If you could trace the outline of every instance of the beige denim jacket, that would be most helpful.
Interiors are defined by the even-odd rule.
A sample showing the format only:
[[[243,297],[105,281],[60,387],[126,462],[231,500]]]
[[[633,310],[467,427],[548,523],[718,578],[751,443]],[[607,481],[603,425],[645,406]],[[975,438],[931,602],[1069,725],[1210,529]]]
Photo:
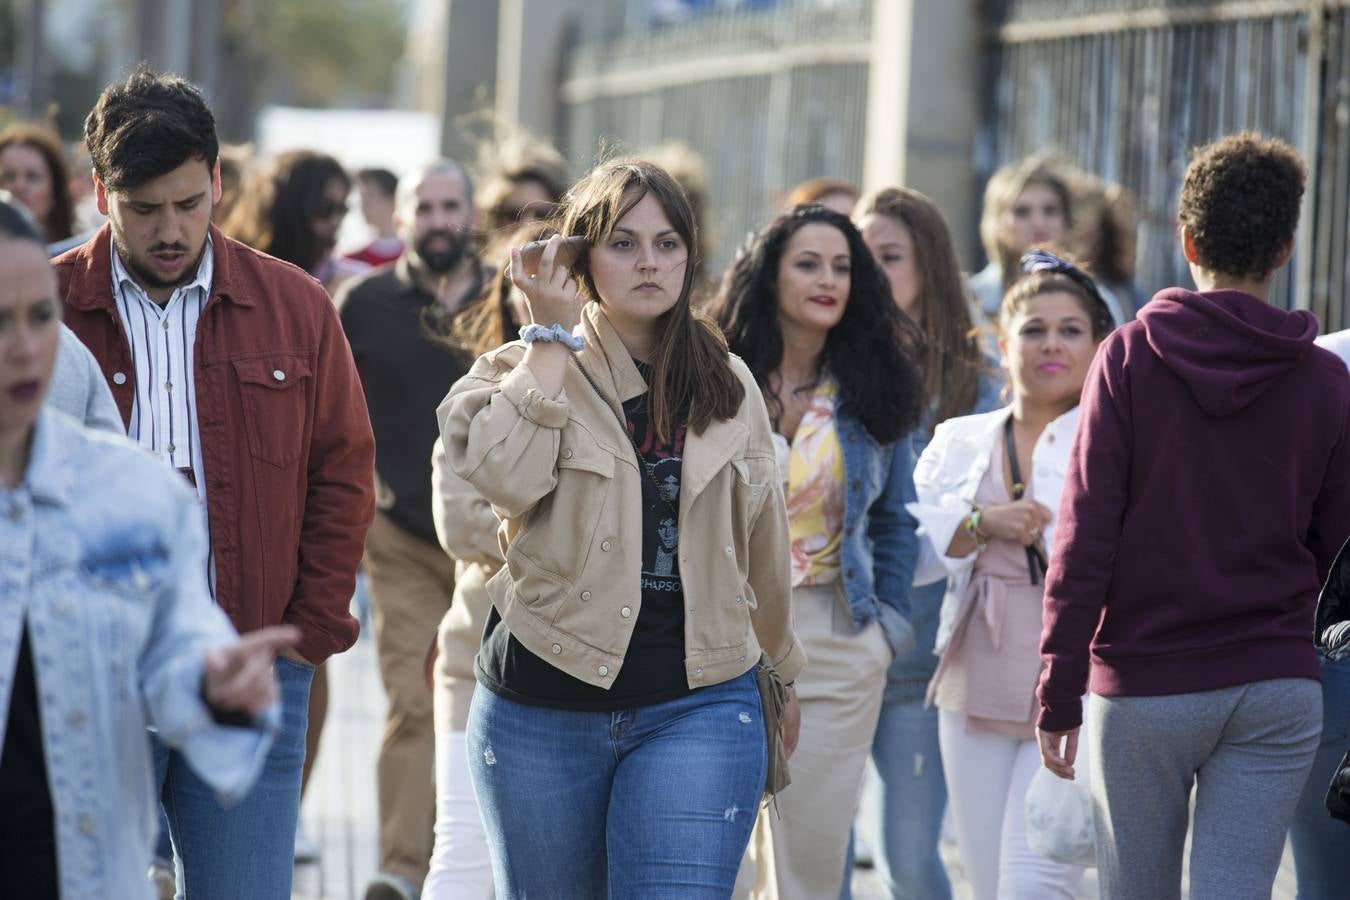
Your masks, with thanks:
[[[482,356],[437,409],[447,462],[491,503],[503,521],[499,534],[507,563],[487,584],[489,596],[514,636],[530,651],[584,682],[608,688],[620,672],[640,608],[641,490],[635,452],[617,417],[621,403],[646,391],[645,383],[618,336],[594,302],[584,309],[581,329],[586,343],[576,359],[609,400],[600,398],[577,367],[569,367],[560,395],[548,398],[522,360],[526,346],[517,341]],[[792,630],[788,526],[768,418],[760,392],[745,364],[733,356],[732,365],[745,387],[745,399],[734,418],[712,423],[702,434],[688,433],[683,451],[678,549],[685,604],[685,659],[687,683],[693,688],[720,683],[745,673],[758,661],[762,647],[786,681],[795,679],[806,661]]]

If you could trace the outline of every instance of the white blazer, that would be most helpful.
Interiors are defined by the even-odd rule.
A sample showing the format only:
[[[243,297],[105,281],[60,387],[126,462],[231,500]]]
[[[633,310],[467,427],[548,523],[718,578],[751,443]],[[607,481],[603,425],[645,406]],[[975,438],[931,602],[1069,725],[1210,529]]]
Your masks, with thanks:
[[[949,557],[945,553],[954,535],[971,513],[971,501],[989,466],[991,455],[997,441],[1003,440],[1004,426],[1011,413],[1011,406],[990,412],[953,418],[939,425],[916,465],[914,479],[918,501],[906,506],[919,522],[920,549],[915,578],[916,586],[947,578],[947,588],[941,608],[934,653],[941,654],[949,642],[962,599],[978,552],[962,557]],[[1042,532],[1047,559],[1051,557],[1057,514],[1080,410],[1076,406],[1047,425],[1035,445],[1030,469],[1022,473],[1034,483],[1033,497],[1052,511],[1052,519]]]

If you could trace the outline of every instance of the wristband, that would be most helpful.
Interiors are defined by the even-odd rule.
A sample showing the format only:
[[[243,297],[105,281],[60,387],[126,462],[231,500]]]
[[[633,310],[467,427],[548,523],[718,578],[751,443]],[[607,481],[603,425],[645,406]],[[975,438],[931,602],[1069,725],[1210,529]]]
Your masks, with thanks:
[[[972,503],[972,511],[962,525],[980,549],[983,549],[987,543],[987,536],[981,534],[980,530],[980,526],[982,511],[978,506]]]
[[[535,323],[522,327],[519,331],[519,337],[528,344],[537,340],[549,343],[561,343],[573,351],[581,351],[585,345],[582,337],[571,333],[558,324],[546,326]]]

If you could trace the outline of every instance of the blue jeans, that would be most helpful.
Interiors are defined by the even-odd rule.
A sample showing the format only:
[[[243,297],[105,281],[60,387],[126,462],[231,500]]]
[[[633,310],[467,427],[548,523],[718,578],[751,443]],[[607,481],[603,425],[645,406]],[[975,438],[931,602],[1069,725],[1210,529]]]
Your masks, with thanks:
[[[566,711],[520,704],[482,689],[475,693],[467,729],[469,762],[484,821],[499,897],[535,900],[651,900],[663,898],[723,900],[730,895],[759,807],[766,771],[766,741],[754,672],[668,702],[610,713]]]
[[[883,704],[871,756],[882,787],[873,828],[878,844],[874,851],[878,868],[892,900],[951,900],[951,886],[938,849],[947,795],[938,740],[938,709],[925,709],[922,700]]]
[[[1297,900],[1335,900],[1346,895],[1347,878],[1350,873],[1350,825],[1330,817],[1324,803],[1330,781],[1337,765],[1350,747],[1350,659],[1334,662],[1323,661],[1323,732],[1309,777],[1297,807],[1290,831],[1297,881]]]
[[[178,889],[177,900],[289,900],[294,866],[294,837],[298,816],[312,666],[278,657],[275,665],[283,703],[283,722],[254,787],[244,799],[228,809],[221,807],[211,789],[197,777],[179,754],[152,738],[157,779],[161,787],[162,808],[172,841]]]

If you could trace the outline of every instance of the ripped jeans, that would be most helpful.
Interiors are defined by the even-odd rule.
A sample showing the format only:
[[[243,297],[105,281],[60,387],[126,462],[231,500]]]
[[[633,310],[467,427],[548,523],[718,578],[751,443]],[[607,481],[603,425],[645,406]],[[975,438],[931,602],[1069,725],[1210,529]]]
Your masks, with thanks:
[[[631,900],[728,898],[759,809],[766,768],[766,744],[754,671],[668,702],[614,712],[577,712],[525,705],[480,689],[475,693],[468,725],[469,761],[486,828],[499,897],[535,900]]]

